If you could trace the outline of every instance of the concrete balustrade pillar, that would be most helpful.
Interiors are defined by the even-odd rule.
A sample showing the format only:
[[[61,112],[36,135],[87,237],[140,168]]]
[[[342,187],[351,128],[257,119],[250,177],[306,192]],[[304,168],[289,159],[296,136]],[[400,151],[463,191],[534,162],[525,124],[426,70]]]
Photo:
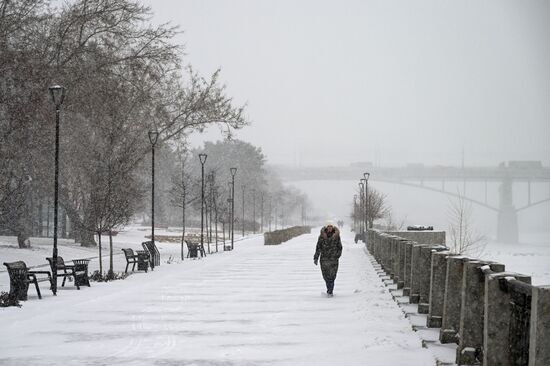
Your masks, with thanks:
[[[367,234],[367,239],[368,237],[367,244],[367,249],[369,252],[369,253],[373,254],[374,237],[374,233],[376,233],[372,230],[369,230]]]
[[[449,256],[447,259],[447,270],[445,286],[444,305],[443,312],[442,327],[440,333],[440,343],[458,343],[458,339],[457,335],[459,330],[460,324],[461,305],[463,268],[465,263],[468,261],[468,258],[461,256]]]
[[[405,259],[405,243],[408,241],[404,239],[399,239],[398,243],[397,276],[396,282],[397,284],[397,289],[401,289],[404,287]]]
[[[503,264],[474,260],[464,263],[462,283],[461,309],[459,331],[459,344],[457,349],[456,362],[459,365],[471,365],[481,361],[482,349],[483,343],[484,309],[485,277],[481,267],[488,266],[492,272],[503,272],[505,268]]]
[[[383,240],[383,251],[384,255],[383,258],[383,268],[386,273],[390,273],[390,239],[388,235],[384,235]]]
[[[409,302],[413,304],[418,304],[420,297],[420,283],[422,279],[421,270],[421,258],[420,251],[421,253],[421,248],[425,246],[424,244],[416,244],[412,246],[411,257],[411,284],[410,289]]]
[[[390,255],[391,261],[390,265],[391,267],[390,274],[390,278],[391,278],[396,282],[397,273],[398,269],[397,270],[398,262],[398,244],[399,238],[395,236],[392,236],[390,240],[390,248],[391,252]]]
[[[411,267],[412,259],[412,249],[415,243],[411,241],[405,243],[404,263],[404,277],[403,296],[410,296],[411,283],[412,265]]]
[[[379,234],[378,232],[374,234],[373,244],[374,248],[373,255],[376,261],[379,262],[380,260],[380,232]]]
[[[445,285],[447,266],[447,257],[450,255],[448,251],[432,252],[431,270],[430,272],[431,280],[429,302],[429,308],[427,322],[427,326],[430,328],[441,328],[442,326],[443,307],[444,303]]]
[[[418,313],[423,314],[429,314],[429,302],[431,279],[431,267],[432,253],[435,251],[442,251],[447,249],[446,247],[439,245],[427,245],[420,248],[419,259],[419,300]]]
[[[550,365],[550,286],[538,286],[533,288],[531,311],[530,334],[529,366],[539,366]]]
[[[386,236],[385,234],[381,234],[380,237],[380,258],[379,263],[382,269],[385,270],[386,256]]]
[[[509,330],[512,316],[510,303],[511,299],[510,293],[501,289],[500,281],[507,277],[513,277],[522,282],[531,284],[531,277],[512,273],[501,272],[496,274],[489,274],[485,276],[484,313],[483,360],[483,365],[508,365],[510,352],[509,343]]]

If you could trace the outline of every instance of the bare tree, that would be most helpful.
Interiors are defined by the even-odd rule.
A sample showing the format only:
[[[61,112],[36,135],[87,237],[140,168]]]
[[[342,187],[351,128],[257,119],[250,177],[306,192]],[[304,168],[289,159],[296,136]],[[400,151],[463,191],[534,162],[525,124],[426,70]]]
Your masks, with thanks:
[[[79,0],[61,3],[59,8],[49,7],[49,1],[33,0],[0,0],[0,127],[0,221],[0,225],[18,235],[19,241],[28,245],[32,226],[33,198],[40,202],[51,199],[53,154],[53,110],[46,87],[57,82],[69,89],[61,118],[60,205],[70,218],[76,240],[86,246],[95,245],[93,234],[105,217],[95,200],[105,202],[105,180],[98,180],[102,163],[112,154],[125,163],[124,167],[113,165],[113,169],[127,169],[121,173],[130,178],[140,167],[150,151],[146,132],[152,128],[160,131],[159,143],[170,143],[216,124],[230,136],[232,130],[246,125],[242,107],[236,107],[219,82],[219,71],[205,79],[183,63],[183,48],[173,42],[178,29],[167,24],[152,26],[150,9],[133,0]],[[134,184],[133,190],[141,183],[135,179],[129,179],[123,184]],[[32,184],[17,185],[27,177],[32,177]],[[125,192],[114,185],[111,192]]]
[[[457,254],[466,254],[474,256],[480,256],[482,255],[487,243],[485,236],[477,232],[472,224],[472,207],[471,203],[465,200],[462,194],[458,191],[458,198],[454,201],[449,202],[448,216],[449,224],[449,238],[448,245],[452,253]]]
[[[386,212],[385,219],[385,226],[386,230],[391,231],[399,231],[404,229],[405,225],[405,218],[397,219],[394,216],[392,208],[388,208]]]
[[[369,228],[372,228],[375,220],[383,219],[387,215],[389,208],[387,204],[387,199],[386,195],[378,191],[374,188],[369,187],[366,206],[367,207],[367,211]]]
[[[369,227],[373,227],[375,221],[386,218],[389,212],[391,211],[387,203],[387,199],[386,195],[378,191],[374,187],[369,187],[368,192],[368,197],[366,205],[366,210],[364,205],[361,205],[360,197],[361,193],[357,188],[357,200],[352,203],[351,219],[358,223],[363,221],[365,218],[365,210],[367,213],[367,219]]]
[[[181,175],[174,174],[172,177],[172,187],[169,193],[171,205],[182,209],[182,227],[181,250],[181,259],[184,260],[184,251],[186,228],[187,208],[191,206],[199,199],[198,189],[199,183],[189,174],[187,164],[189,156],[185,148],[181,154]]]

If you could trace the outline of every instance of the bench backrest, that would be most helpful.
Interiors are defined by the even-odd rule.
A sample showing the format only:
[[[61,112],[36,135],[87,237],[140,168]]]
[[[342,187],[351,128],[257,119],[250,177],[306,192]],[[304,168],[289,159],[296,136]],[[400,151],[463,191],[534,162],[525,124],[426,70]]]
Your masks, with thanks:
[[[4,262],[3,264],[7,267],[8,271],[18,269],[28,269],[25,262],[21,261],[17,261],[15,262]]]
[[[58,256],[57,259],[57,268],[59,268],[65,266],[64,260],[63,257]],[[47,261],[49,262],[50,266],[52,269],[53,271],[53,258],[51,257],[46,257]]]
[[[160,253],[158,249],[153,241],[147,241],[142,243],[142,247],[149,253],[152,263],[152,267],[160,265]]]
[[[28,267],[26,266],[25,262],[21,261],[18,261],[14,262],[5,262],[3,263],[7,268],[10,279],[10,281],[18,280],[22,279],[26,279],[28,271]]]
[[[197,243],[186,240],[184,240],[189,250],[190,249],[196,247],[201,243]]]
[[[133,257],[135,255],[133,249],[129,248],[123,248],[122,251],[123,251],[126,258],[131,257]]]

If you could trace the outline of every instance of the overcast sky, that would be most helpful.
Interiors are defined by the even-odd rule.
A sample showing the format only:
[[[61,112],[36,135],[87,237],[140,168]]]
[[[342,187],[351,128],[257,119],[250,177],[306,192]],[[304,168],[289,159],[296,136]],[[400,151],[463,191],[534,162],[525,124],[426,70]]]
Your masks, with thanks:
[[[550,1],[441,1],[387,1],[207,0],[142,0],[155,11],[155,22],[170,22],[180,25],[184,32],[177,40],[186,46],[186,60],[205,75],[221,67],[223,80],[236,103],[248,103],[247,114],[253,125],[238,133],[237,137],[262,147],[271,163],[314,165],[345,165],[355,161],[376,161],[383,165],[401,165],[411,162],[460,165],[463,148],[466,165],[495,164],[504,160],[540,160],[550,166]],[[216,139],[218,134],[210,133],[193,139],[196,145],[205,139]]]

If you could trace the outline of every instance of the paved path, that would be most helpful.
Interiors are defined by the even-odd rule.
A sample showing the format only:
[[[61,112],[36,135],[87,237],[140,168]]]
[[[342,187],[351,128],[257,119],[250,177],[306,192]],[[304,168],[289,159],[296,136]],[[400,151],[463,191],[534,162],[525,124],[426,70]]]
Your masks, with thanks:
[[[223,365],[324,365],[339,366],[362,365],[434,365],[435,361],[429,352],[421,347],[420,341],[374,271],[362,246],[353,244],[350,233],[343,233],[344,248],[333,299],[322,296],[324,285],[319,269],[312,261],[317,232],[311,235],[305,235],[278,246],[263,246],[261,238],[250,239],[237,244],[234,252],[212,255],[205,259],[172,264],[163,264],[152,273],[138,273],[125,280],[107,284],[97,284],[79,291],[63,291],[58,297],[47,296],[42,300],[27,301],[21,309],[12,308],[0,311],[0,365]]]

